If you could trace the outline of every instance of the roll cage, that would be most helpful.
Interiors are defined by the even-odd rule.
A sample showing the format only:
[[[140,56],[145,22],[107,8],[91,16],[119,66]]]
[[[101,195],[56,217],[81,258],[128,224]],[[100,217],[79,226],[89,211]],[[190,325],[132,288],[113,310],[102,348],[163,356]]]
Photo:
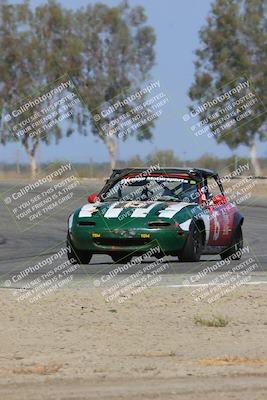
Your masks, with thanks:
[[[210,178],[214,178],[218,185],[222,194],[224,195],[224,191],[223,186],[218,173],[214,171],[209,169],[197,168],[162,168],[152,171],[148,168],[124,168],[122,169],[114,169],[110,177],[107,179],[105,184],[101,191],[99,192],[98,197],[100,201],[104,200],[103,194],[107,192],[111,187],[117,183],[122,179],[129,176],[131,177],[138,176],[142,177],[153,176],[162,176],[183,175],[187,175],[189,179],[194,179],[201,182],[202,187],[208,188],[207,179]]]

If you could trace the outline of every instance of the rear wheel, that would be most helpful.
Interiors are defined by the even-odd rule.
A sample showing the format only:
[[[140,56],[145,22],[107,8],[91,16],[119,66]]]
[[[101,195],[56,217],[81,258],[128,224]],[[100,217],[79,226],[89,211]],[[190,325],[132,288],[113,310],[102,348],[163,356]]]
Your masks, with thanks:
[[[202,238],[202,234],[199,228],[195,225],[193,225],[190,230],[189,233],[186,243],[183,249],[178,255],[179,261],[186,262],[195,262],[199,261],[202,253],[203,245]]]
[[[238,251],[242,249],[243,247],[243,238],[242,227],[239,225],[235,232],[230,246],[225,251],[220,254],[222,260],[223,259],[230,258],[234,260],[239,260],[241,259],[241,255]]]
[[[89,264],[91,260],[92,256],[92,254],[86,251],[82,251],[75,249],[73,245],[71,243],[69,236],[67,238],[67,256],[70,263],[74,265],[77,264]]]

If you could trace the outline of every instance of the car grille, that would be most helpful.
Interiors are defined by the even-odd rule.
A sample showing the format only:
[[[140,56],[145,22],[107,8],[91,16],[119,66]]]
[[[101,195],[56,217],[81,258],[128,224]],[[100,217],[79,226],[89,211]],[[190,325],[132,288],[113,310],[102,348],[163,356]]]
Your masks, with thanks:
[[[96,224],[95,222],[91,221],[79,221],[79,225],[82,226],[95,226]]]
[[[137,246],[146,244],[150,242],[151,240],[148,238],[103,238],[99,237],[101,238],[95,238],[94,241],[97,245],[108,246],[122,246],[120,247],[127,246]]]

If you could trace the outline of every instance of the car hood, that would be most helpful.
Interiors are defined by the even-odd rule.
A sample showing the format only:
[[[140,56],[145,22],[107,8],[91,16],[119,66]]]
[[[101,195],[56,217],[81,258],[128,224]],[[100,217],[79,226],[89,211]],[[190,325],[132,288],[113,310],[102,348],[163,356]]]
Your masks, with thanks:
[[[91,204],[87,204],[79,209],[77,215],[79,219],[99,219],[101,216],[101,220],[105,219],[107,223],[111,223],[116,220],[126,222],[138,218],[139,220],[145,220],[153,218],[162,219],[160,218],[171,219],[185,213],[187,214],[187,220],[190,216],[188,213],[190,209],[196,207],[196,204],[184,202],[153,201],[119,201],[117,202],[102,202]]]

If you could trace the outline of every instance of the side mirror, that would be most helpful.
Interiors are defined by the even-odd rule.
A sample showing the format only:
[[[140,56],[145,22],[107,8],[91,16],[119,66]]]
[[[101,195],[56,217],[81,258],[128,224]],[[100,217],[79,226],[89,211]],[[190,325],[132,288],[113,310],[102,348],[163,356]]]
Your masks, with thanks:
[[[94,194],[90,194],[88,197],[88,202],[91,203],[95,203],[98,199],[98,193],[92,193]]]
[[[214,205],[220,205],[227,204],[228,201],[225,195],[219,194],[218,194],[213,197],[213,201]]]

